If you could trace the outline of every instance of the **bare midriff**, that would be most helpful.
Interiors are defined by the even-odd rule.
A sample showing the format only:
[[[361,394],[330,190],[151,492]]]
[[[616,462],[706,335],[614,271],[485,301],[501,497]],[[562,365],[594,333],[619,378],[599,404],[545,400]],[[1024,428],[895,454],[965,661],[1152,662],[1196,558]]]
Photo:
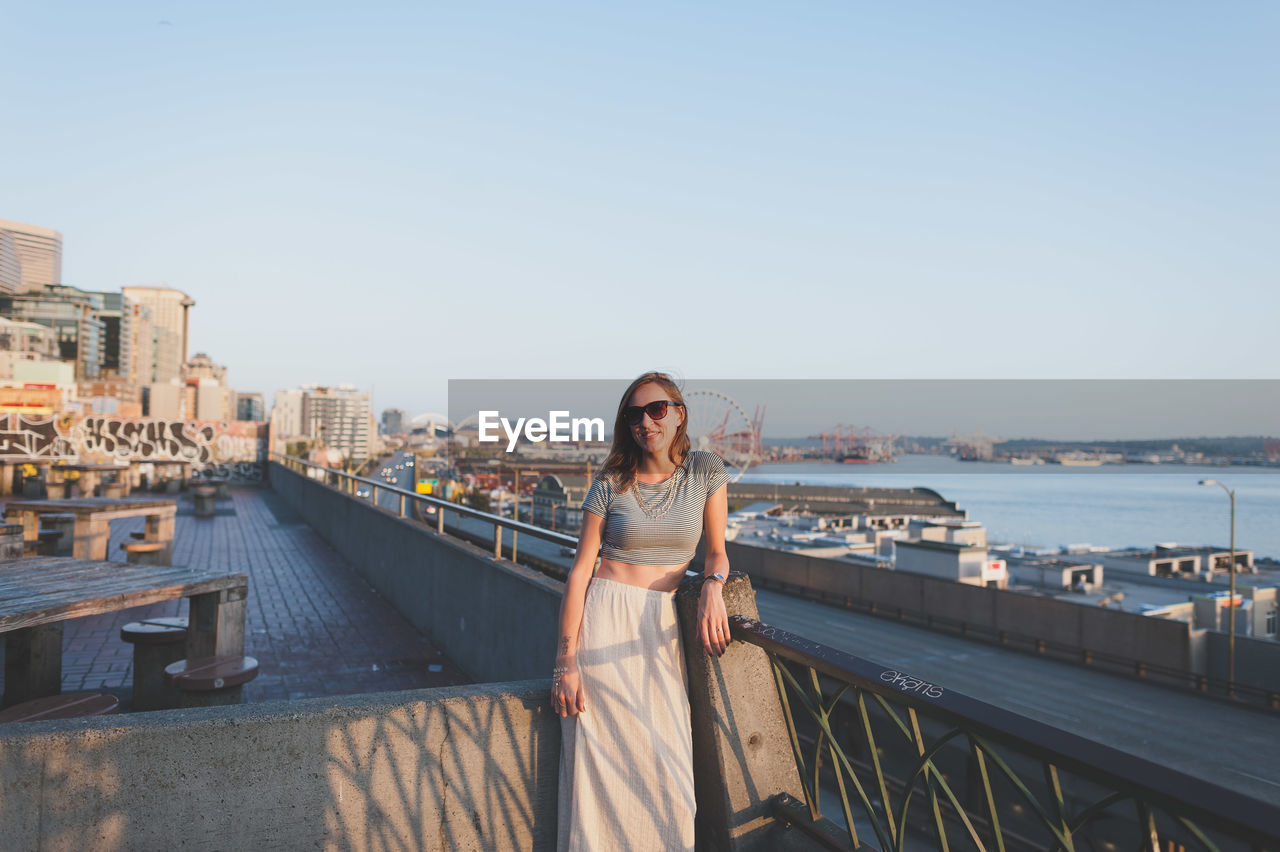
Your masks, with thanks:
[[[595,576],[599,578],[652,590],[674,592],[684,577],[689,562],[678,565],[642,565],[617,561],[601,557]]]

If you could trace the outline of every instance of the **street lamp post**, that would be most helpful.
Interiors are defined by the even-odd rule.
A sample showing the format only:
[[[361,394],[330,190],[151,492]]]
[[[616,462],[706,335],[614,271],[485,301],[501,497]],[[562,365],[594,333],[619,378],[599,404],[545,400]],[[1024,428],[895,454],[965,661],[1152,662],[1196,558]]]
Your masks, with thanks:
[[[1234,539],[1235,495],[1233,490],[1217,480],[1208,479],[1199,481],[1199,485],[1219,485],[1228,494],[1230,501],[1230,560],[1229,567],[1228,636],[1228,666],[1227,691],[1229,696],[1234,696],[1235,648],[1235,581],[1236,565]]]

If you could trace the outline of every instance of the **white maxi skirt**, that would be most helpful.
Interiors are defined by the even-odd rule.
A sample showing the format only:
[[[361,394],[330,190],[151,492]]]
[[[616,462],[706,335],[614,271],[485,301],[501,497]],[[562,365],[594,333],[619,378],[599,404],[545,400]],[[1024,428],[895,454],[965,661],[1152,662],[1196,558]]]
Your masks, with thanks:
[[[695,803],[690,714],[683,647],[678,626],[674,593],[651,590],[594,577],[588,585],[576,659],[587,707],[584,713],[562,719],[562,744],[559,780],[558,850],[693,850]]]

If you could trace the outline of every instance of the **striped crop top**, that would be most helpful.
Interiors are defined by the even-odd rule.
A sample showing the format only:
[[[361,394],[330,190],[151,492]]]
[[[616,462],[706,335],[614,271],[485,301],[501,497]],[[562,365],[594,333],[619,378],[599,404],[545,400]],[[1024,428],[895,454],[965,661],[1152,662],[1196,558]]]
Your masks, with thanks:
[[[706,500],[729,480],[723,460],[714,452],[691,450],[670,478],[660,483],[637,482],[626,493],[618,493],[611,478],[598,476],[594,478],[582,505],[583,510],[604,518],[601,554],[604,558],[632,564],[649,565],[679,565],[691,561],[701,537]],[[666,509],[668,486],[674,490],[670,509],[660,518],[649,518],[637,502],[637,491],[656,514]]]

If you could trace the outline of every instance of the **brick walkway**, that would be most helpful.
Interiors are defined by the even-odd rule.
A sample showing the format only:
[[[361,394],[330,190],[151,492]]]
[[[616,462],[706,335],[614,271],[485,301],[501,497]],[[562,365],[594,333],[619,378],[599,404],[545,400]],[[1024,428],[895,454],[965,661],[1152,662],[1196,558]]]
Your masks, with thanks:
[[[176,525],[174,564],[216,568],[249,575],[245,652],[260,661],[260,675],[243,690],[247,702],[434,687],[469,682],[430,642],[386,602],[269,489],[231,488],[228,500],[219,500],[215,519],[194,519],[189,499],[180,497]],[[132,646],[119,640],[121,626],[144,617],[187,615],[185,599],[64,622],[62,691],[108,691],[120,697],[123,711],[128,708],[132,679],[131,664]],[[140,517],[111,522],[110,560],[124,561],[120,545],[145,524]]]

